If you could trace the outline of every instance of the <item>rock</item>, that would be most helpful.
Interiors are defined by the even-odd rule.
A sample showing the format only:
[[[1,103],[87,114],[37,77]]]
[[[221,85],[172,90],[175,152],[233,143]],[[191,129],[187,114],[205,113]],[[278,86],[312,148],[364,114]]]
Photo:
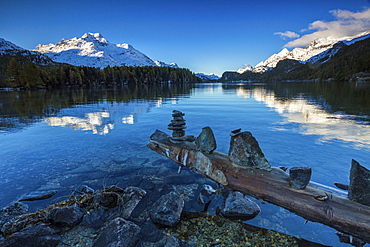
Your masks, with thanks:
[[[106,227],[102,230],[98,237],[93,246],[96,247],[106,246],[113,247],[123,247],[121,246],[130,247],[134,247],[139,242],[140,234],[140,227],[133,223],[125,220],[121,218],[116,218],[108,223]]]
[[[242,193],[236,191],[234,196],[232,193],[229,193],[228,197],[227,197],[223,207],[220,212],[224,217],[229,218],[237,219],[246,220],[252,219],[260,213],[260,207],[254,202],[249,199],[244,197]]]
[[[29,247],[48,247],[57,246],[59,242],[60,236],[56,235],[60,232],[57,228],[53,228],[43,224],[37,225],[31,225],[18,232],[15,233],[5,239],[0,245],[2,247],[26,246]]]
[[[83,218],[80,224],[82,226],[86,226],[91,227],[96,229],[102,227],[104,224],[105,223],[102,217],[104,213],[105,212],[103,207],[99,207],[96,209],[92,209],[88,211],[88,213],[83,215]]]
[[[260,169],[271,170],[271,166],[265,157],[256,139],[252,136],[251,132],[244,131],[246,132],[235,133],[231,138],[230,147],[228,154],[231,161],[238,165],[243,166],[247,166]]]
[[[32,192],[26,195],[22,196],[19,200],[20,201],[30,201],[41,200],[49,198],[56,194],[58,192],[55,190],[51,190],[49,191],[38,191]]]
[[[360,165],[357,161],[353,160],[352,159],[352,163],[350,173],[350,183],[348,192],[348,196],[350,200],[369,206],[370,206],[370,171],[366,168]]]
[[[202,130],[200,134],[196,139],[195,141],[197,150],[204,153],[209,154],[213,152],[216,148],[217,147],[215,138],[213,132],[211,128],[207,126],[207,127],[202,128]]]
[[[112,208],[117,206],[119,196],[117,193],[113,192],[103,192],[99,193],[96,193],[96,194],[94,198],[94,202],[100,205],[108,208]]]
[[[310,167],[294,167],[289,170],[290,180],[289,179],[291,187],[292,186],[296,189],[303,189],[307,186],[310,181],[312,171]]]
[[[146,194],[146,191],[140,188],[136,187],[127,187],[123,192],[123,194],[120,201],[121,211],[121,217],[125,219],[129,218],[134,210],[138,204]]]
[[[86,185],[82,185],[80,191],[84,193],[91,194],[95,193],[94,192],[94,189],[93,189],[90,187]]]
[[[25,204],[20,202],[16,202],[0,210],[0,231],[3,232],[5,231],[5,225],[10,224],[12,224],[18,217],[19,216],[24,214],[28,212],[28,206]]]
[[[81,211],[77,205],[72,205],[74,206],[61,207],[57,207],[50,210],[46,216],[46,219],[53,223],[53,224],[63,226],[69,226],[71,227],[77,225],[82,219],[83,215]]]
[[[153,205],[151,210],[150,211],[150,216],[153,222],[157,223],[158,224],[167,226],[172,227],[174,227],[180,220],[181,213],[184,206],[184,199],[178,195],[174,192],[170,192],[169,194],[164,195],[157,200]]]
[[[207,197],[209,197],[213,195],[216,191],[211,185],[204,184],[201,190],[200,191],[201,194]]]

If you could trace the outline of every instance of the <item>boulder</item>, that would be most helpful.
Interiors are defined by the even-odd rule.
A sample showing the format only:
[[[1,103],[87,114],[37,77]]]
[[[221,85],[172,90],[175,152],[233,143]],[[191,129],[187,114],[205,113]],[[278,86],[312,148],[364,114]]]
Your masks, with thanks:
[[[227,197],[223,207],[220,212],[224,217],[228,218],[246,220],[252,219],[260,213],[260,207],[254,202],[247,198],[245,198],[243,194],[239,192],[235,192],[234,196],[233,193],[229,193],[228,197]]]
[[[83,214],[80,209],[77,205],[72,205],[74,206],[61,207],[57,207],[50,210],[46,216],[46,219],[50,221],[52,223],[56,225],[65,226],[69,226],[71,227],[76,225],[82,220]]]
[[[0,245],[2,247],[26,246],[29,247],[50,247],[57,246],[59,242],[60,236],[58,236],[59,230],[55,228],[42,224],[37,225],[31,225],[18,232],[15,233],[5,239]]]
[[[207,127],[202,128],[202,130],[200,134],[196,139],[195,141],[197,150],[204,153],[209,154],[213,152],[216,148],[217,147],[215,138],[213,132],[211,128],[207,126]]]
[[[102,230],[98,237],[93,246],[96,247],[106,246],[113,247],[123,247],[121,246],[130,247],[134,247],[139,242],[140,236],[140,227],[133,223],[125,220],[121,218],[116,218],[108,223],[106,227]]]
[[[153,205],[150,211],[150,216],[153,222],[165,226],[174,227],[180,220],[181,213],[183,209],[184,205],[184,199],[178,195],[174,192],[170,192],[169,194],[164,195],[157,200]]]
[[[80,191],[87,194],[92,194],[94,193],[94,189],[93,189],[90,187],[86,185],[82,185]]]
[[[303,189],[307,186],[310,181],[312,172],[312,169],[309,167],[294,167],[289,170],[290,179],[289,177],[290,185],[292,186],[296,189]]]
[[[253,136],[251,132],[246,131],[244,132],[232,133],[231,135],[230,148],[228,154],[231,161],[236,164],[242,166],[247,166],[267,170],[271,170],[271,166],[265,157],[257,141]]]
[[[360,165],[357,161],[353,160],[352,159],[352,163],[350,173],[350,183],[348,192],[348,196],[350,200],[369,206],[370,206],[370,171],[366,168]]]

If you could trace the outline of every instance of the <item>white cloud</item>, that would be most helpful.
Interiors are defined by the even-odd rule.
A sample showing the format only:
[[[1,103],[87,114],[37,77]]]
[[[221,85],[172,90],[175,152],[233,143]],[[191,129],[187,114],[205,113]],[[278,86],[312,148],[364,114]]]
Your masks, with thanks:
[[[288,38],[296,38],[300,37],[300,35],[294,32],[290,31],[285,31],[287,32],[277,32],[273,34],[278,35],[280,35],[283,39]]]
[[[289,42],[284,47],[294,47],[305,46],[311,43],[315,39],[321,37],[326,37],[331,36],[337,38],[348,36],[353,36],[362,32],[366,31],[370,29],[370,7],[360,12],[353,12],[346,10],[333,10],[329,12],[336,18],[336,20],[329,22],[319,20],[314,22],[309,25],[308,29],[302,31],[313,31],[312,33],[304,35],[299,38]]]

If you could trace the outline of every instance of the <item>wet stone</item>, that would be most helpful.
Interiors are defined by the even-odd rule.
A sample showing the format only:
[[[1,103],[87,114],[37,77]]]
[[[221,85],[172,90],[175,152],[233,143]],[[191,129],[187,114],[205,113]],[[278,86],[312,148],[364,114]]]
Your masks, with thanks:
[[[108,223],[106,227],[103,229],[95,242],[93,246],[96,247],[106,246],[113,247],[125,246],[128,247],[134,247],[139,242],[140,232],[140,227],[133,223],[134,222],[127,221],[121,218],[116,218]]]
[[[48,191],[38,191],[32,192],[23,196],[18,200],[20,201],[30,201],[41,200],[49,198],[56,194],[58,192],[55,190],[52,190]]]
[[[56,225],[65,226],[74,226],[81,222],[83,215],[81,211],[77,205],[72,206],[62,207],[57,207],[50,210],[47,215],[46,218],[51,222]]]
[[[123,192],[123,194],[120,201],[121,211],[121,217],[125,219],[129,218],[131,215],[133,211],[142,199],[146,194],[146,191],[140,188],[136,187],[127,187]]]
[[[350,200],[366,205],[370,206],[370,170],[360,165],[357,161],[353,160],[352,159],[352,163],[350,173],[350,183],[348,192],[348,196]]]
[[[153,205],[150,211],[150,217],[154,223],[166,226],[173,227],[180,221],[180,217],[184,206],[184,199],[178,195],[174,192],[170,192],[169,194],[164,195],[157,200]]]
[[[207,127],[202,128],[202,130],[200,134],[196,139],[195,141],[197,150],[204,153],[209,154],[213,152],[217,147],[216,142],[214,135],[214,134],[211,128],[207,126]]]
[[[93,189],[90,187],[86,185],[82,185],[80,189],[81,192],[89,194],[93,194],[94,193],[94,189]]]
[[[259,206],[254,202],[247,198],[243,196],[243,194],[239,192],[235,192],[234,196],[231,192],[226,199],[224,206],[221,210],[221,214],[225,217],[227,218],[236,219],[247,220],[252,219],[257,216],[260,212],[261,211]]]
[[[290,185],[292,186],[296,189],[303,189],[307,186],[310,181],[312,170],[310,167],[294,167],[289,170],[290,179],[289,177]]]
[[[271,170],[271,166],[265,157],[257,141],[250,132],[245,131],[231,136],[230,147],[228,154],[231,161],[238,165],[243,166],[247,166],[260,169]]]

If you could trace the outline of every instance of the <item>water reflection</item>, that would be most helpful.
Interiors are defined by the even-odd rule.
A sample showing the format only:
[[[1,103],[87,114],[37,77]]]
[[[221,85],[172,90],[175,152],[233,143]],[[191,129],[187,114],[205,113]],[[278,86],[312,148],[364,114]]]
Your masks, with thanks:
[[[137,115],[148,111],[147,107],[160,107],[168,101],[175,105],[179,96],[190,94],[193,84],[162,84],[160,85],[133,85],[116,88],[87,88],[67,89],[51,91],[30,91],[26,92],[18,91],[0,91],[0,133],[9,133],[18,131],[35,123],[45,120],[50,126],[68,126],[75,130],[80,130],[91,131],[95,134],[106,134],[113,129],[116,119],[112,119],[112,112],[99,109],[98,111],[92,107],[89,112],[85,112],[80,116],[75,116],[63,110],[70,108],[75,108],[82,105],[88,105],[99,104],[94,108],[99,108],[102,103],[105,107],[108,103],[115,104],[127,104],[121,107],[136,108],[127,111],[121,116],[118,122],[128,124],[134,124],[137,118]],[[137,104],[126,106],[131,102],[143,102],[142,101],[153,102],[148,106],[144,106],[145,109]],[[79,108],[77,112],[82,112]],[[72,114],[76,114],[75,110]]]
[[[310,92],[297,90],[297,87],[290,87],[280,84],[279,90],[275,90],[276,85],[261,86],[241,85],[235,86],[234,89],[237,96],[248,98],[253,98],[269,107],[283,116],[286,121],[276,125],[276,130],[285,131],[284,125],[288,123],[297,123],[300,127],[299,129],[300,133],[310,135],[319,135],[322,142],[337,139],[348,142],[351,142],[360,147],[366,147],[370,145],[370,133],[369,116],[370,104],[363,104],[367,99],[358,98],[354,99],[350,99],[351,90],[347,90],[347,97],[340,102],[340,106],[330,104],[334,102],[333,97],[328,97],[333,101],[329,102],[323,96],[323,91],[316,95]],[[348,115],[345,111],[353,113],[357,109],[361,109],[361,115]],[[361,88],[361,94],[364,95],[368,93],[366,88]],[[233,87],[228,85],[224,89],[230,91]],[[343,106],[344,102],[349,102],[351,106]],[[362,103],[358,106],[354,106],[354,102]],[[352,95],[360,95],[352,90]],[[336,88],[331,83],[331,89]],[[324,87],[320,83],[317,87]],[[339,108],[343,111],[334,111]],[[332,90],[331,93],[338,93]],[[338,87],[339,91],[343,89]],[[299,84],[302,88],[302,83]]]
[[[95,112],[91,113],[87,113],[85,118],[71,117],[72,116],[54,117],[46,118],[45,121],[47,123],[51,126],[57,126],[64,127],[68,126],[75,130],[91,131],[95,134],[103,135],[108,133],[114,128],[114,124],[110,122],[109,118],[110,114],[107,112]]]

